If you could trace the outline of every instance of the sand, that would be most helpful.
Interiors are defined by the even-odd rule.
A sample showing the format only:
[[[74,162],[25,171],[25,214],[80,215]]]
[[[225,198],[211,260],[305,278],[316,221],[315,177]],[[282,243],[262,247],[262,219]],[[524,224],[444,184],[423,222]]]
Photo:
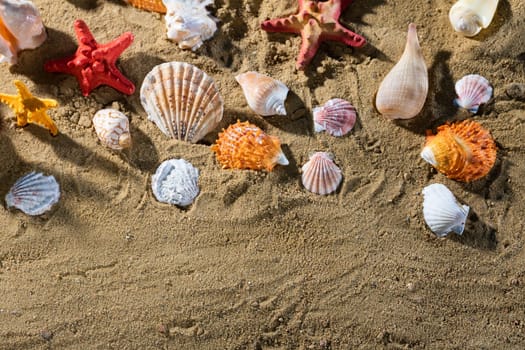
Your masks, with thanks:
[[[56,176],[63,192],[59,204],[42,217],[32,217],[0,207],[0,349],[513,349],[525,348],[525,263],[523,214],[525,210],[525,98],[522,87],[525,82],[525,7],[521,0],[501,0],[493,25],[471,40],[454,33],[446,16],[453,0],[408,1],[356,0],[341,16],[342,23],[368,39],[368,46],[357,50],[334,42],[323,44],[305,73],[294,70],[301,37],[289,34],[268,34],[258,28],[263,20],[294,13],[298,1],[218,0],[210,10],[220,20],[217,33],[196,52],[183,51],[167,40],[162,16],[134,9],[118,1],[76,1],[36,0],[50,37],[39,49],[23,52],[17,66],[0,65],[0,92],[14,93],[13,78],[23,80],[36,95],[59,100],[60,107],[50,112],[61,133],[55,139],[37,125],[19,129],[12,126],[0,136],[0,198],[4,197],[15,180],[32,169]],[[139,88],[145,75],[157,64],[175,60],[193,63],[214,78],[225,100],[225,115],[218,129],[196,145],[168,139],[145,115],[137,92],[127,97],[106,86],[97,89],[88,97],[83,97],[73,76],[43,72],[44,61],[64,56],[77,49],[72,23],[79,18],[86,21],[99,42],[108,42],[127,30],[134,33],[135,41],[120,58],[118,66]],[[487,177],[469,184],[455,182],[436,172],[419,157],[426,133],[447,121],[473,118],[491,131],[498,144],[498,160]],[[402,53],[409,22],[417,23],[419,38],[429,70],[430,91],[423,111],[414,120],[394,123],[376,113],[371,102],[380,82]],[[251,121],[281,140],[291,165],[268,172],[221,170],[209,148],[220,130],[238,119]],[[186,210],[155,201],[150,188],[150,178],[161,161],[175,157],[183,157],[200,169],[200,193],[193,205]],[[431,183],[442,183],[471,208],[464,235],[437,239],[422,219],[422,188]],[[292,90],[287,102],[288,116],[262,118],[250,110],[234,75],[253,69],[283,81]],[[300,183],[300,169],[312,151],[331,151],[343,172],[344,182],[334,195],[320,196],[307,192]],[[107,107],[118,108],[130,117],[134,148],[127,154],[114,153],[100,145],[90,121],[96,110]],[[313,133],[311,109],[333,98],[346,98],[360,113],[354,130],[342,138]],[[469,73],[478,73],[488,78],[494,87],[494,98],[474,116],[453,107],[454,82]],[[2,104],[0,112],[12,124],[14,113]]]

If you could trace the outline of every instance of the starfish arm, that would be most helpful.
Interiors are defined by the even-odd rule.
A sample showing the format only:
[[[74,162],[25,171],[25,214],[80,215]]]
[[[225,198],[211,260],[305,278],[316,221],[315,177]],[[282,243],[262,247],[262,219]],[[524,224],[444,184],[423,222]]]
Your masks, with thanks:
[[[261,25],[262,29],[268,32],[279,32],[292,33],[299,34],[303,26],[299,18],[295,15],[289,16],[291,17],[273,19],[264,21]]]
[[[28,119],[27,112],[25,111],[19,113],[15,113],[16,118],[17,122],[17,126],[22,127],[26,126],[28,123]]]
[[[296,63],[296,68],[299,70],[304,70],[305,68],[311,61],[315,55],[320,45],[320,33],[318,25],[315,20],[311,19],[308,26],[301,32],[302,42],[299,54]]]
[[[45,108],[53,108],[58,106],[58,102],[56,100],[52,99],[40,99],[40,101],[44,104]]]
[[[21,100],[20,96],[16,95],[11,95],[0,93],[0,102],[1,102],[7,105],[11,108],[16,111],[20,109],[21,105]]]
[[[97,47],[98,46],[94,37],[90,31],[89,28],[85,22],[81,20],[76,20],[74,23],[74,27],[78,42],[81,44],[89,46],[92,49],[96,49]]]
[[[49,130],[52,135],[55,136],[58,134],[58,129],[55,124],[50,117],[46,114],[45,110],[39,110],[32,113],[30,112],[28,117],[27,120],[29,123],[32,123],[40,125]]]
[[[133,94],[135,90],[135,85],[122,74],[118,69],[114,68],[107,73],[101,76],[100,79],[101,83],[110,86],[115,89],[127,95]]]
[[[14,80],[14,84],[16,87],[19,94],[21,100],[27,100],[33,98],[33,96],[29,91],[25,84],[22,81],[18,80]]]
[[[323,36],[323,40],[329,40],[338,41],[343,43],[349,46],[359,48],[366,44],[366,39],[363,37],[349,30],[338,24],[336,24],[334,30],[330,33],[325,33]]]
[[[125,49],[126,49],[130,46],[134,39],[133,33],[129,32],[124,32],[121,36],[109,43],[101,46],[97,49],[93,51],[92,56],[95,59],[103,59],[109,62],[115,62]]]
[[[75,60],[75,56],[70,56],[65,58],[46,61],[44,65],[44,69],[46,72],[55,73],[69,73],[71,69],[70,67],[72,62]]]

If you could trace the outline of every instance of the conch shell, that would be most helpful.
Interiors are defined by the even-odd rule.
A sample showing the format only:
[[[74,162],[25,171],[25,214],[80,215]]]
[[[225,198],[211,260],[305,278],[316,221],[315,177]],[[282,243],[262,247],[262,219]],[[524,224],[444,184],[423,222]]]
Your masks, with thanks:
[[[417,37],[416,25],[412,23],[409,26],[406,47],[399,61],[386,76],[380,85],[375,98],[375,107],[379,113],[390,119],[409,119],[414,117],[420,112],[424,105],[428,91],[428,75],[426,66]]]
[[[285,103],[289,88],[283,83],[266,75],[251,71],[240,74],[235,77],[236,81],[241,85],[248,104],[253,111],[262,116],[281,115],[286,115]]]
[[[31,1],[25,0],[0,0],[0,62],[7,62],[14,65],[17,61],[18,52],[22,50],[38,48],[47,38],[47,34],[37,7]]]
[[[498,4],[498,0],[460,0],[452,6],[449,12],[449,19],[455,31],[459,32],[465,36],[470,37],[475,36],[483,28],[487,28],[490,24],[496,11]]]

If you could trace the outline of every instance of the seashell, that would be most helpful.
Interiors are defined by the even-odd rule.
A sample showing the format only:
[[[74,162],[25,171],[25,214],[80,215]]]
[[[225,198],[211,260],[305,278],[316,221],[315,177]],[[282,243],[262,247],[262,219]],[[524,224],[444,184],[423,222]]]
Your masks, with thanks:
[[[131,137],[129,127],[129,121],[126,115],[115,109],[101,109],[93,116],[93,124],[99,140],[106,146],[115,150],[120,150],[131,147]]]
[[[9,191],[5,198],[8,208],[15,207],[27,214],[33,216],[42,214],[49,210],[60,199],[60,191],[58,183],[53,176],[45,176],[41,173],[31,172],[18,179]]]
[[[492,95],[493,90],[487,79],[479,75],[474,74],[470,75],[467,75],[455,83],[455,90],[458,97],[454,102],[457,105],[468,110],[472,113],[477,113],[479,106],[489,101]]]
[[[155,197],[159,202],[167,203],[183,207],[190,205],[199,193],[198,180],[199,174],[199,170],[186,160],[182,159],[170,159],[161,163],[152,177],[152,190]]]
[[[8,62],[11,64],[16,64],[18,57],[18,52],[22,50],[38,48],[47,38],[47,34],[37,7],[31,1],[25,0],[0,0],[0,62]]]
[[[487,28],[492,21],[498,5],[498,0],[460,0],[451,7],[449,14],[449,19],[455,31],[460,33],[468,37],[475,36],[483,28]]]
[[[431,184],[423,189],[422,193],[424,197],[423,206],[423,213],[425,222],[436,235],[440,237],[446,236],[450,231],[462,235],[469,211],[469,206],[459,204],[450,190],[445,186],[441,184]]]
[[[333,136],[342,136],[348,133],[353,127],[356,121],[356,110],[348,101],[336,98],[328,101],[322,106],[313,108],[314,126],[314,130],[317,132],[325,131]]]
[[[331,154],[324,152],[316,152],[310,157],[309,161],[302,166],[302,183],[307,190],[314,193],[322,195],[328,194],[335,191],[341,182],[342,180],[342,173],[338,166],[333,162],[333,158]]]
[[[407,41],[405,49],[399,61],[386,76],[380,85],[375,98],[375,107],[380,114],[390,119],[409,119],[415,117],[423,108],[428,92],[428,75],[426,66],[418,40],[416,28],[415,24],[411,23],[408,30]]]
[[[163,133],[172,138],[195,143],[202,139],[207,134],[216,128],[223,116],[223,101],[213,79],[196,67],[190,64],[181,62],[169,62],[155,66],[146,76],[140,90],[141,102],[148,115],[148,119],[153,121]]]
[[[289,89],[285,84],[268,76],[252,71],[236,75],[235,79],[241,86],[249,106],[253,111],[262,116],[281,115],[286,115],[285,102]]]
[[[203,41],[210,39],[214,34],[217,29],[216,19],[210,15],[206,9],[207,6],[213,3],[213,0],[162,0],[167,9],[165,19],[168,38],[178,43],[179,48],[197,50],[203,43]]]
[[[495,162],[496,158],[496,147],[495,142],[489,131],[483,128],[479,123],[469,120],[439,126],[437,135],[428,134],[426,143],[421,153],[422,158],[448,177],[452,179],[464,182],[469,182],[479,179],[488,174]]]
[[[166,8],[164,5],[162,0],[125,0],[126,2],[135,7],[141,9],[154,12],[162,13],[162,14],[166,13]]]
[[[231,125],[220,133],[216,142],[211,148],[216,154],[217,159],[223,168],[263,170],[272,171],[276,164],[288,165],[289,163],[280,146],[280,142],[277,137],[269,136],[256,126],[247,122],[238,122]]]

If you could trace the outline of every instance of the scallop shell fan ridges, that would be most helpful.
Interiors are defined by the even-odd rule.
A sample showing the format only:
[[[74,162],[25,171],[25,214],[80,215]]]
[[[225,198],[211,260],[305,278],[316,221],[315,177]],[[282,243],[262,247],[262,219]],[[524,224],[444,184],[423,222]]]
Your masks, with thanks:
[[[60,199],[60,191],[58,183],[53,176],[44,176],[42,173],[30,172],[17,180],[5,197],[7,207],[15,207],[27,214],[34,216],[43,214],[51,208]]]
[[[190,205],[199,193],[198,181],[199,175],[199,170],[186,160],[182,159],[170,159],[163,162],[157,169],[155,173],[152,177],[152,190],[155,197],[159,202],[167,203],[184,207]]]

